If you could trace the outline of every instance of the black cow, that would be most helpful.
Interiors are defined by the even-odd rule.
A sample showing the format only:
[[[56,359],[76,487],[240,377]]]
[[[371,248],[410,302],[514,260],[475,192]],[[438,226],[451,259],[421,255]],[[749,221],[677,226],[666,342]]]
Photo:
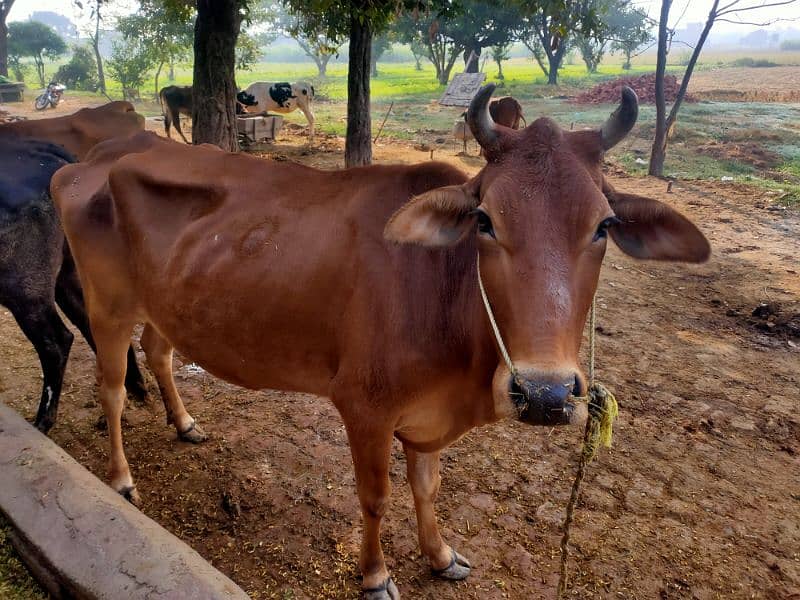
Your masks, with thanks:
[[[76,160],[60,146],[45,141],[28,138],[9,138],[0,145],[0,304],[8,308],[36,350],[42,366],[44,382],[35,423],[36,427],[45,433],[55,424],[63,377],[73,337],[56,310],[56,302],[67,317],[81,332],[94,351],[94,347],[77,272],[49,192],[50,180],[54,172],[64,165]],[[147,393],[133,351],[129,347],[126,386],[133,395],[143,399]]]
[[[180,125],[180,114],[191,115],[192,111],[192,101],[193,95],[192,86],[173,86],[163,87],[159,93],[159,97],[164,117],[165,133],[171,138],[170,126],[173,125],[182,138],[184,142],[189,143],[182,132]],[[236,96],[236,114],[244,114],[244,106],[255,106],[257,102],[254,96],[243,91],[239,91]]]

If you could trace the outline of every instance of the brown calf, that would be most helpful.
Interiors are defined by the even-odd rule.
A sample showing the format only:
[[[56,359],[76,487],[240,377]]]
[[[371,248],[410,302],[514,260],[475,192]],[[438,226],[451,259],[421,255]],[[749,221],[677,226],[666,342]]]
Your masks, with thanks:
[[[103,379],[99,394],[109,422],[111,486],[135,501],[139,501],[124,453],[120,420],[124,404],[125,349],[135,323],[146,323],[141,343],[161,388],[168,417],[179,433],[199,440],[203,435],[182,404],[171,374],[173,346],[214,375],[252,389],[273,388],[328,396],[340,412],[349,437],[364,523],[360,562],[365,592],[371,600],[399,599],[384,560],[378,532],[390,495],[389,464],[393,437],[403,443],[417,515],[420,547],[438,576],[457,580],[468,576],[470,564],[441,539],[433,507],[439,485],[439,452],[473,427],[509,417],[540,425],[580,421],[586,414],[571,399],[587,387],[577,362],[583,327],[595,288],[609,235],[626,252],[639,258],[702,261],[710,254],[707,240],[689,220],[657,201],[616,192],[602,182],[602,154],[631,130],[637,113],[636,94],[626,89],[621,107],[600,130],[567,133],[546,117],[519,131],[494,125],[487,107],[494,86],[487,86],[475,98],[467,116],[471,129],[486,152],[488,164],[472,179],[450,166],[432,162],[414,166],[372,166],[333,172],[225,153],[208,146],[186,147],[146,134],[126,145],[111,143],[98,147],[86,164],[63,167],[53,179],[53,192],[85,286]],[[478,261],[488,297],[518,374],[514,381],[497,347],[478,288]]]

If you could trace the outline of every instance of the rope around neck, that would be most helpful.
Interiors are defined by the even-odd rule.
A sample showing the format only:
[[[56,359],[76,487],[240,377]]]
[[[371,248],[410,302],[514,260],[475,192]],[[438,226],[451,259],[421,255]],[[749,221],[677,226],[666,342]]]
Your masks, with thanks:
[[[571,396],[572,401],[587,402],[588,414],[578,468],[566,510],[560,549],[561,554],[560,573],[557,591],[557,600],[562,598],[567,586],[567,565],[569,553],[570,527],[573,521],[575,508],[587,465],[592,461],[601,445],[607,447],[611,447],[613,422],[618,414],[618,406],[614,395],[603,385],[595,381],[596,337],[596,294],[592,300],[589,323],[589,388],[586,396]],[[480,253],[477,255],[477,273],[480,292],[498,347],[506,365],[515,381],[521,386],[517,371],[505,345],[494,315],[482,280],[480,268]]]

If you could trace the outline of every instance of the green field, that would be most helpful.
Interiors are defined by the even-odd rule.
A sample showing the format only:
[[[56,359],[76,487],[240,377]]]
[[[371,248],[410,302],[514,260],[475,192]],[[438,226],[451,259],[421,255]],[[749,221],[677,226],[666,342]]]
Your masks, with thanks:
[[[729,177],[771,189],[786,204],[800,202],[800,138],[796,124],[800,122],[800,104],[716,103],[684,104],[668,153],[665,174],[685,179],[701,179]],[[435,81],[433,66],[423,63],[423,71],[415,70],[413,63],[379,63],[379,77],[372,79],[373,121],[378,125],[393,101],[394,106],[381,135],[418,143],[439,143],[451,148],[450,130],[460,111],[439,107],[436,101],[445,89]],[[532,59],[515,58],[504,64],[505,79],[498,93],[519,98],[529,122],[541,115],[550,115],[566,127],[595,127],[613,110],[613,106],[577,106],[563,98],[607,79],[629,74],[634,75],[655,71],[654,56],[638,57],[631,71],[622,71],[620,62],[612,57],[596,74],[588,75],[582,62],[565,65],[560,74],[560,86],[547,86],[545,76]],[[278,63],[260,62],[250,70],[237,72],[237,84],[243,88],[253,81],[309,80],[318,91],[315,106],[318,132],[343,135],[346,128],[346,64],[329,64],[328,77],[318,78],[313,63]],[[654,108],[646,105],[641,108],[639,123],[634,134],[611,154],[633,173],[644,173],[653,131]],[[757,143],[780,157],[781,161],[765,170],[736,157],[713,156],[695,151],[698,145],[714,143]],[[743,57],[800,65],[800,52],[752,53],[706,54],[697,69],[704,70],[732,64]],[[138,109],[148,116],[160,115],[160,107],[153,100],[155,87],[152,78],[141,90],[143,100]],[[180,64],[175,71],[175,84],[188,85],[192,79],[191,64]],[[769,130],[770,135],[763,139],[753,140],[754,117],[760,128]],[[109,95],[115,98],[122,97],[119,85],[109,80]],[[488,61],[485,66],[488,80],[494,80],[496,66]],[[287,117],[287,121],[305,124],[304,117],[298,112]],[[680,77],[684,67],[675,64],[668,69]],[[67,95],[91,97],[99,96],[69,90]],[[163,73],[158,86],[170,84]]]

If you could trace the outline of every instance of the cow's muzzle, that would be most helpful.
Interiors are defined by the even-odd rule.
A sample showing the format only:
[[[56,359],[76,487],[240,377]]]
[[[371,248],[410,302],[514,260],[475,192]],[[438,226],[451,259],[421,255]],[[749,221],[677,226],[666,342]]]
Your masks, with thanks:
[[[575,403],[571,401],[572,397],[581,395],[582,387],[580,378],[576,375],[568,380],[549,380],[529,379],[519,375],[510,378],[509,391],[511,399],[517,409],[520,420],[528,424],[548,426],[566,425],[575,422]]]

